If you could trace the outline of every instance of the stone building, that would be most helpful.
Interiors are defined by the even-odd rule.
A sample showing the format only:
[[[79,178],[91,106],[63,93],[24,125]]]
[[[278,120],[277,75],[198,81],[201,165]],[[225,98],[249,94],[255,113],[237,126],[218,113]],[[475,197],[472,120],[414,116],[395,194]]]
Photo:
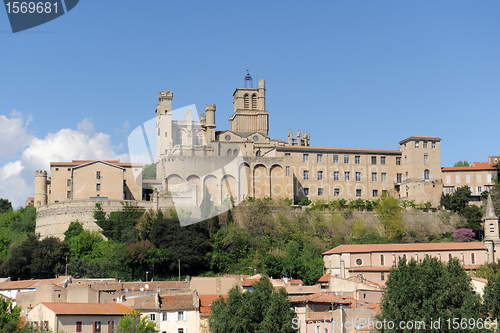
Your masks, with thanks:
[[[492,190],[494,185],[494,179],[497,175],[497,169],[490,164],[492,162],[473,162],[472,165],[463,167],[442,167],[443,181],[443,187],[444,193],[450,194],[455,192],[458,187],[468,186],[471,190],[471,201],[479,202],[481,195],[483,192]]]

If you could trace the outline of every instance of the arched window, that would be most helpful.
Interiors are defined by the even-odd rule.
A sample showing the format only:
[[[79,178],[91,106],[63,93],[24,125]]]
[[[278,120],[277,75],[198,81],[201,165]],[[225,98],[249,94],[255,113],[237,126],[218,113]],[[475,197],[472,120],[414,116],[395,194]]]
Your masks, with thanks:
[[[256,94],[253,94],[252,97],[252,110],[256,110],[257,108],[257,98]]]
[[[406,254],[403,254],[402,258],[406,261]]]
[[[494,224],[490,224],[490,233],[494,233]]]
[[[424,171],[424,180],[429,180],[430,178],[430,173],[428,169],[427,169],[425,170]]]
[[[244,97],[244,109],[249,109],[249,98],[248,94],[245,94]]]
[[[236,149],[234,149],[233,154],[235,156],[239,155],[238,154],[238,150]]]
[[[406,172],[406,182],[409,182],[410,178],[409,180],[409,174],[410,173]]]
[[[227,156],[231,156],[232,155],[232,151],[233,150],[229,149],[227,151]]]
[[[384,255],[380,255],[380,265],[383,266],[384,266],[385,262],[384,264]]]
[[[451,260],[452,259],[452,255],[451,252],[448,256],[448,259]]]
[[[256,156],[259,157],[261,156],[261,154],[260,150],[256,152]]]
[[[426,253],[425,255],[425,259],[429,259],[429,254]]]
[[[474,253],[471,253],[471,264],[475,264],[475,257]]]

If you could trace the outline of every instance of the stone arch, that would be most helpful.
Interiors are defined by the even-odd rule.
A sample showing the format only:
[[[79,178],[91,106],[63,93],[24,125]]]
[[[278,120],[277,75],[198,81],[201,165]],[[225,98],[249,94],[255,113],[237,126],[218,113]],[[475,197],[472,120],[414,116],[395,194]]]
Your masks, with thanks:
[[[253,169],[253,185],[254,197],[257,198],[262,199],[270,195],[269,191],[270,187],[269,176],[268,170],[266,166],[262,164],[256,164]]]
[[[220,205],[220,199],[219,184],[216,176],[211,174],[210,174],[205,177],[203,184],[207,187],[207,188],[210,195],[210,198],[215,205]]]
[[[232,175],[225,175],[221,180],[221,200],[224,201],[225,199],[230,197],[237,198],[237,185],[235,177]]]
[[[187,177],[187,182],[190,186],[190,190],[193,191],[194,196],[192,197],[193,205],[196,206],[200,206],[203,193],[203,187],[201,186],[201,182],[200,178],[196,175],[191,175]]]
[[[252,106],[252,110],[257,110],[257,97],[255,93],[252,96],[251,101],[252,105],[250,106]]]
[[[238,149],[234,149],[233,154],[234,156],[238,156]]]
[[[232,156],[232,149],[228,149],[227,152],[227,156]]]
[[[276,198],[280,198],[284,197],[284,191],[285,185],[284,181],[285,179],[284,175],[283,168],[281,165],[277,164],[271,166],[270,173],[270,190],[271,198],[275,199]]]
[[[238,183],[239,185],[239,201],[240,201],[244,200],[247,196],[251,196],[253,195],[252,186],[251,188],[252,182],[251,169],[249,164],[245,163],[241,163],[239,167],[238,173],[239,179]]]
[[[249,96],[250,95],[246,94],[244,96],[244,109],[248,110],[250,107],[250,103]]]
[[[168,176],[167,176],[166,180],[167,186],[167,190],[170,191],[175,191],[177,186],[183,183],[183,179],[177,174],[172,174]]]

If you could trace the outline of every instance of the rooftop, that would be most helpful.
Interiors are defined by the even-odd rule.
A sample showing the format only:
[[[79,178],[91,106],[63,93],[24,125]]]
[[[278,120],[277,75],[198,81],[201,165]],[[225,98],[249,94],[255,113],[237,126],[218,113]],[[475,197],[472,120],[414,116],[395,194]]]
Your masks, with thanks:
[[[55,313],[59,315],[125,315],[134,311],[129,307],[121,304],[113,303],[73,303],[44,302],[39,303],[51,310]]]
[[[401,244],[371,244],[341,245],[323,253],[323,255],[331,254],[352,253],[390,252],[398,252],[433,251],[442,251],[465,250],[484,250],[484,246],[482,242],[454,242],[452,243],[423,243]]]

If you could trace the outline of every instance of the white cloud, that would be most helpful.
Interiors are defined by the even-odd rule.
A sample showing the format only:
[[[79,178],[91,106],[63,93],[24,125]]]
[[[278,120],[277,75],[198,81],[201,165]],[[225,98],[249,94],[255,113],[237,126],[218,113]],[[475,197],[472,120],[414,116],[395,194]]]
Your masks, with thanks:
[[[111,144],[111,139],[108,134],[95,132],[94,126],[91,119],[85,119],[77,125],[77,130],[63,129],[55,133],[50,133],[44,138],[37,138],[27,134],[27,129],[30,119],[25,122],[19,113],[12,113],[9,117],[0,115],[0,180],[0,198],[6,198],[10,200],[15,208],[24,205],[26,199],[34,194],[34,176],[36,170],[49,170],[51,162],[59,162],[80,159],[119,159],[123,161],[128,160],[128,154],[117,155],[117,148]],[[10,133],[9,144],[4,143],[6,131]],[[21,156],[15,161],[6,163],[7,159],[16,156]],[[8,125],[14,127],[9,130],[4,128]],[[14,147],[11,142],[15,143]]]

